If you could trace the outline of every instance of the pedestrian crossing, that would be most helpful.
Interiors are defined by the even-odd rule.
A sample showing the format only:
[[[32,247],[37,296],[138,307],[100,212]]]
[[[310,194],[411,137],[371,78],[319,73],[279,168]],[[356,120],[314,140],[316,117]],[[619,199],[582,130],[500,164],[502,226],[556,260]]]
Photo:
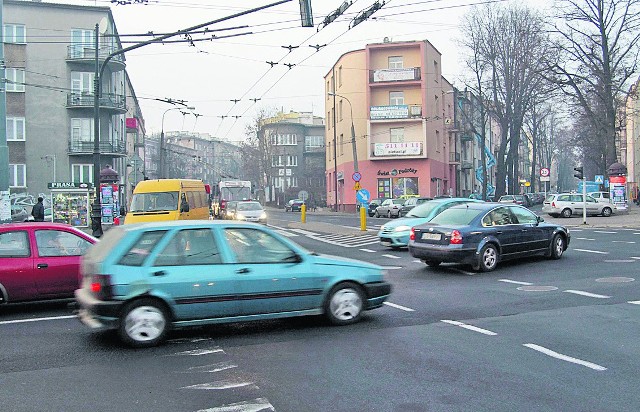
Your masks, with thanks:
[[[347,234],[330,234],[318,233],[302,229],[293,229],[270,226],[274,231],[283,236],[291,238],[299,236],[303,236],[325,243],[348,248],[356,248],[380,243],[377,234],[377,229],[366,233],[367,234],[357,234],[353,235]]]

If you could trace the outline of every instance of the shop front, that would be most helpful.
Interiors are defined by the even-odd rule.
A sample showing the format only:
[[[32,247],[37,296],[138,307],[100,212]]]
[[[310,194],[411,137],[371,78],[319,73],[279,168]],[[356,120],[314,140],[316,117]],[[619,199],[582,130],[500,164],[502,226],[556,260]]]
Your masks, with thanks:
[[[70,224],[77,227],[88,227],[90,222],[89,215],[92,190],[92,183],[66,182],[52,182],[47,184],[51,192],[52,218],[53,222]]]

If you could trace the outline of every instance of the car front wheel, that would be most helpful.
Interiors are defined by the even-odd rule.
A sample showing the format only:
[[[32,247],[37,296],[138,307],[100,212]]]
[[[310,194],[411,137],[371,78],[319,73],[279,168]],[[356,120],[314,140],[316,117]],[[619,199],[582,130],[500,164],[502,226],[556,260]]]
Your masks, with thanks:
[[[612,214],[612,209],[608,207],[604,207],[602,211],[602,216],[606,217],[610,217]]]
[[[557,234],[553,237],[551,245],[551,258],[554,259],[560,259],[562,256],[564,252],[565,248],[565,241],[564,239],[561,235]]]
[[[121,317],[118,331],[121,338],[125,343],[133,347],[150,347],[159,344],[165,337],[168,331],[168,318],[166,309],[154,299],[144,298],[131,302],[124,307]]]
[[[376,210],[374,214],[375,217],[377,218],[381,217],[380,216],[377,210]]]
[[[335,286],[330,292],[326,301],[324,310],[327,317],[332,324],[339,325],[345,325],[357,322],[360,318],[364,307],[364,298],[360,287],[353,283],[349,282],[345,282]]]
[[[498,263],[499,255],[497,248],[492,244],[486,244],[482,249],[480,253],[479,269],[484,272],[488,272],[494,270]]]

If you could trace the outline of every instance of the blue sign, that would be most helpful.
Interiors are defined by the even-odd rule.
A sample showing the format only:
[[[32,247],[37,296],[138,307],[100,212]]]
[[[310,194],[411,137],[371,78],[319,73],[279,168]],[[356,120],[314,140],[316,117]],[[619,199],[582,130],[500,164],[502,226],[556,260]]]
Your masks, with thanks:
[[[359,172],[354,172],[352,176],[352,178],[354,182],[358,182],[360,181],[362,176],[361,175]]]
[[[356,198],[359,203],[369,203],[370,199],[370,194],[368,190],[364,189],[360,189],[356,194]]]
[[[595,175],[595,183],[602,184],[604,183],[604,175]]]

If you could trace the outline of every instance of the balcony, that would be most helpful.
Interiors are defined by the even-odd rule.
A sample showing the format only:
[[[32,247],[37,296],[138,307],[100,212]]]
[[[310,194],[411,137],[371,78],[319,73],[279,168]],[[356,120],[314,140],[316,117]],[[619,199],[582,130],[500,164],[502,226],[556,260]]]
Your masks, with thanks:
[[[95,65],[95,48],[93,45],[83,44],[74,44],[67,46],[67,55],[66,60],[69,62],[89,63]],[[122,53],[114,56],[110,59],[108,64],[112,69],[116,68],[121,71],[125,66],[124,56]],[[98,47],[98,58],[101,63],[111,54],[117,50],[116,47],[103,45]]]
[[[94,141],[89,141],[74,139],[70,139],[68,150],[69,155],[89,155],[93,154],[94,146]],[[119,141],[109,142],[100,142],[100,155],[125,156],[126,154],[126,145],[124,139]]]
[[[462,160],[461,163],[461,168],[464,169],[473,169],[473,162],[470,160]]]
[[[422,120],[422,109],[421,105],[391,105],[387,106],[370,106],[370,120],[386,120],[409,119]]]
[[[121,95],[109,93],[103,93],[99,100],[99,106],[101,110],[111,110],[121,114],[126,113],[126,99],[124,95]],[[94,97],[93,93],[69,93],[67,96],[67,108],[72,109],[78,108],[85,109],[94,108]]]
[[[460,153],[452,152],[450,152],[450,156],[449,161],[450,164],[460,164],[460,157],[461,159]]]
[[[423,155],[423,142],[405,142],[401,143],[371,143],[371,158],[381,158],[400,157],[404,158],[409,157],[418,157]]]
[[[311,153],[309,154],[316,153],[325,153],[325,146],[309,146],[305,145],[304,149],[304,153]]]
[[[373,84],[384,83],[392,83],[412,81],[417,81],[421,80],[421,67],[412,67],[414,68],[390,69],[379,69],[369,70],[369,83]]]

